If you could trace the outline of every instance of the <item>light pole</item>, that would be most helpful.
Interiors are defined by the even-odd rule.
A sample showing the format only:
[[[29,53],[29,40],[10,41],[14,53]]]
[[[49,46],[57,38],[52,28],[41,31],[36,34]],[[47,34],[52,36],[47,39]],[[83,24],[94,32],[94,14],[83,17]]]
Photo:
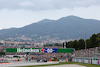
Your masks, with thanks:
[[[85,51],[86,49],[86,45],[87,47],[86,42],[86,32],[85,35]]]
[[[87,48],[86,41],[86,33],[84,33],[85,35],[85,54],[86,54],[86,46]],[[86,56],[86,55],[85,55],[85,56]]]

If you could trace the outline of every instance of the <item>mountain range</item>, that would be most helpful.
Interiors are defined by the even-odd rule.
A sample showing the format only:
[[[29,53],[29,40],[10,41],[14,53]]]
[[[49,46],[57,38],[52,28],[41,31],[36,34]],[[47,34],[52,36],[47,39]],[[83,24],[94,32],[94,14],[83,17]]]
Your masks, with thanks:
[[[75,39],[82,38],[84,39],[85,37],[88,38],[94,34],[100,33],[100,22],[99,20],[91,19],[86,19],[75,16],[66,16],[68,17],[64,17],[57,20],[53,20],[45,19],[38,22],[37,23],[33,23],[29,25],[19,28],[13,28],[0,30],[0,39],[13,38],[20,37],[24,35],[25,36],[29,38],[36,39],[45,39],[43,40],[52,39]]]

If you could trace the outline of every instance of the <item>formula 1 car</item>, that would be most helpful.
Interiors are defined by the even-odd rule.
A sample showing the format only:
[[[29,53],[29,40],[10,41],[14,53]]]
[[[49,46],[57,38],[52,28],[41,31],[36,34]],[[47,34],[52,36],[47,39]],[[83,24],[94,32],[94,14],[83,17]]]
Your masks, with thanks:
[[[38,59],[37,62],[47,62],[47,60],[45,59]]]

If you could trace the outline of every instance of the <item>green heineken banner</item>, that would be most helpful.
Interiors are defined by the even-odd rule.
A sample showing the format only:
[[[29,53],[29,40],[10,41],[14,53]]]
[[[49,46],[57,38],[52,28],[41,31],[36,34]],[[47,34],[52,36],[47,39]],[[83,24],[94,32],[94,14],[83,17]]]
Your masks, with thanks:
[[[71,53],[73,49],[71,48],[63,49],[51,48],[6,48],[6,52],[33,52],[37,53],[41,52],[46,53]]]
[[[40,52],[40,49],[42,48],[6,48],[6,52]]]

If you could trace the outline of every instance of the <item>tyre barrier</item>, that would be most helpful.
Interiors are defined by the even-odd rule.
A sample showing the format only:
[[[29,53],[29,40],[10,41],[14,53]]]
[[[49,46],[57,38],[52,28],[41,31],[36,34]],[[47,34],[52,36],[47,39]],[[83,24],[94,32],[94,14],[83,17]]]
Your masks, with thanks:
[[[87,58],[73,58],[72,60],[73,62],[84,63],[92,64],[96,64],[100,65],[100,59]]]

